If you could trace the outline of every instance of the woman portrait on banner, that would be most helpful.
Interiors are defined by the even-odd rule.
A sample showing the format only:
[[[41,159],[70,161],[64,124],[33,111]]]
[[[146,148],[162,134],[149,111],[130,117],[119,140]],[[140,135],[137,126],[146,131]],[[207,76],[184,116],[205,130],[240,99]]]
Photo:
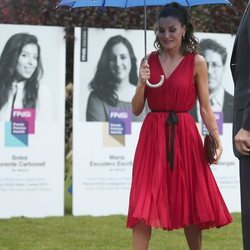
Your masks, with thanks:
[[[43,74],[43,71],[41,59],[41,49],[36,36],[26,33],[17,33],[10,37],[4,47],[0,59],[0,121],[10,121],[12,116],[12,109],[35,109],[35,120],[44,121],[51,119],[51,115],[50,94],[48,90],[44,85],[40,85],[39,81]]]
[[[146,61],[141,64],[139,71],[139,81],[132,102],[133,113],[137,115],[143,110],[146,100],[150,110],[143,122],[134,158],[127,226],[133,230],[133,250],[148,250],[152,227],[167,230],[183,229],[190,250],[198,250],[202,249],[202,230],[214,227],[221,227],[230,223],[232,219],[216,183],[206,156],[202,140],[194,119],[189,112],[195,104],[198,96],[201,116],[208,130],[215,140],[216,144],[216,150],[213,163],[217,164],[222,154],[222,145],[217,128],[217,124],[209,102],[208,79],[207,65],[204,57],[197,53],[199,45],[193,33],[193,27],[187,9],[177,3],[172,3],[164,6],[157,16],[156,35],[155,44],[156,50],[149,55]],[[152,88],[145,84],[146,80],[155,85],[159,82],[162,74],[165,82],[159,87]]]
[[[111,109],[115,108],[119,110],[127,110],[131,111],[131,99],[134,93],[138,80],[136,58],[131,44],[126,38],[120,35],[118,35],[110,38],[107,42],[102,51],[101,56],[97,65],[97,69],[93,79],[90,83],[91,92],[88,98],[86,116],[86,121],[109,121],[109,113]],[[142,121],[146,114],[146,110],[145,108],[139,116],[132,115],[132,121]]]

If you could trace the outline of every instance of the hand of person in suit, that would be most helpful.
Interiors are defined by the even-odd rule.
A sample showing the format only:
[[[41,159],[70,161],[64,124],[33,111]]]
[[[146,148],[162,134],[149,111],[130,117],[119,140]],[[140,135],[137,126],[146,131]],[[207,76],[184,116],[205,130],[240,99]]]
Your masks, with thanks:
[[[236,148],[240,154],[248,156],[250,156],[250,131],[246,130],[242,128],[238,131],[238,132],[234,138]]]

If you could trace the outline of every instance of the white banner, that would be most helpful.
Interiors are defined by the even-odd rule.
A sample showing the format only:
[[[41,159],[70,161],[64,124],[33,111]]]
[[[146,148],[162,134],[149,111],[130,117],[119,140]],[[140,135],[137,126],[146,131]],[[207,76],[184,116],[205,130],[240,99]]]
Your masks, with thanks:
[[[43,26],[13,25],[0,25],[0,31],[1,35],[0,44],[0,129],[1,133],[0,146],[0,218],[7,218],[17,216],[37,217],[52,216],[60,216],[64,214],[64,132],[65,106],[65,33],[63,28]]]
[[[108,91],[113,92],[117,100],[117,108],[126,107],[126,103],[131,101],[135,89],[130,77],[127,83],[127,87],[117,86],[112,88],[111,84],[106,83],[112,72],[109,67],[114,60],[126,59],[127,51],[131,58],[135,57],[137,74],[141,59],[144,57],[144,38],[142,30],[102,29],[85,29],[75,28],[74,88],[73,149],[73,215],[94,215],[127,214],[129,193],[132,171],[133,159],[141,124],[132,116],[131,134],[119,135],[110,135],[110,131],[119,132],[122,128],[114,122],[111,126],[108,121],[117,116],[127,117],[124,113],[120,114],[117,110],[112,114],[108,111],[112,105],[106,102],[112,102],[113,96],[109,97]],[[238,161],[233,155],[231,137],[232,124],[223,122],[220,126],[224,148],[224,153],[219,165],[212,168],[219,187],[231,212],[240,211],[238,165]],[[230,53],[234,37],[226,34],[210,34],[196,33],[200,39],[208,37],[219,41],[226,46],[226,50]],[[227,65],[223,68],[224,78],[229,79],[225,85],[226,89],[232,94],[233,90],[232,80],[229,74],[228,62],[230,54],[226,60]],[[123,68],[119,66],[112,71],[120,76],[129,68],[131,73],[133,69],[133,59],[131,59],[132,65],[123,64]],[[148,31],[148,52],[153,50],[154,35],[153,31]],[[115,47],[112,52],[113,57],[109,58],[107,53],[116,43],[122,38],[123,47]],[[119,55],[118,50],[123,51]],[[143,113],[141,119],[145,118]],[[197,114],[197,123],[199,118]]]
[[[131,179],[133,157],[141,125],[141,122],[134,122],[134,116],[132,119],[131,134],[121,135],[110,135],[108,119],[104,103],[97,107],[97,111],[95,111],[95,104],[89,105],[91,89],[89,84],[97,71],[97,65],[102,53],[103,48],[106,43],[110,45],[116,43],[116,40],[122,40],[126,39],[125,43],[129,43],[132,48],[133,52],[131,52],[137,60],[132,67],[136,67],[136,73],[137,75],[139,65],[144,52],[143,43],[143,32],[132,30],[127,31],[119,29],[92,29],[82,30],[76,27],[75,32],[74,92],[73,143],[73,215],[94,215],[127,214],[128,199]],[[130,102],[136,86],[128,82],[125,89],[119,95],[125,105]],[[130,92],[125,92],[127,88]]]

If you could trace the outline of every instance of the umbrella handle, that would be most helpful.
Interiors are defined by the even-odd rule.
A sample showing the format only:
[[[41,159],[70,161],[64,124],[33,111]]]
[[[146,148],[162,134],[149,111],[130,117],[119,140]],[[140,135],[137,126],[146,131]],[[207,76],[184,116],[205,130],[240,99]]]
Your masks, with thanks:
[[[146,85],[152,88],[157,88],[161,86],[163,84],[164,80],[164,75],[161,75],[161,77],[160,81],[156,84],[151,84],[147,79],[146,84]]]
[[[152,88],[156,88],[161,86],[164,82],[164,75],[159,76],[161,77],[160,81],[156,84],[151,84],[147,79],[146,81],[146,85]],[[147,63],[147,56],[145,55],[144,59],[142,61],[143,63]]]

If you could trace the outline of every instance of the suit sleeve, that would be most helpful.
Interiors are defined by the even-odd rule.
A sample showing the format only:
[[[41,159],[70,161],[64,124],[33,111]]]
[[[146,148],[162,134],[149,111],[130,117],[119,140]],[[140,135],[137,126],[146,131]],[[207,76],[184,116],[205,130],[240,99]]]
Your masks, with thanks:
[[[246,109],[244,110],[242,124],[242,128],[248,130],[250,130],[250,59],[249,57],[248,64],[248,94],[249,98],[248,99],[248,103]],[[250,10],[248,10],[247,21],[248,43],[248,56],[250,53]]]

